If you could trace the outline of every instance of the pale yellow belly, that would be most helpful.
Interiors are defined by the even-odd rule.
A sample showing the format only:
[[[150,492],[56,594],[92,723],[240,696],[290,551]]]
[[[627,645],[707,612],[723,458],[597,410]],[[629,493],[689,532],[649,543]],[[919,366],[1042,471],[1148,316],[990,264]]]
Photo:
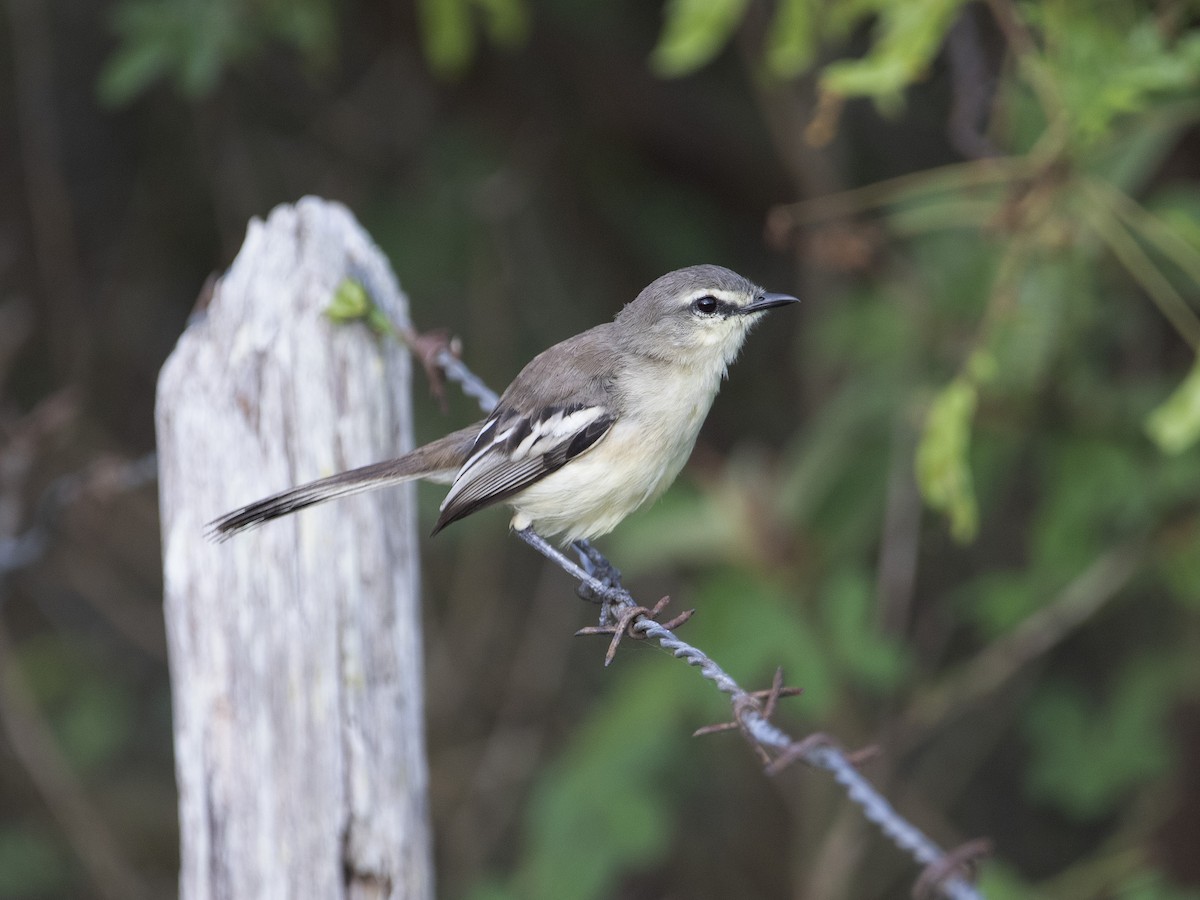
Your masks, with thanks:
[[[563,543],[579,539],[591,539],[610,532],[629,514],[660,496],[674,480],[689,457],[710,403],[683,410],[671,410],[672,415],[660,415],[642,423],[618,422],[597,446],[509,500],[515,512],[511,527],[519,530],[531,526],[546,537],[560,536]]]

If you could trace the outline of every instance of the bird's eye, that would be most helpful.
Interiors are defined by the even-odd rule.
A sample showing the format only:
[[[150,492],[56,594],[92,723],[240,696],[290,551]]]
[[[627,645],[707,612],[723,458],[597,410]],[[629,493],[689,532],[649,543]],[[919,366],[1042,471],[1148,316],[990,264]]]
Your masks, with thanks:
[[[711,315],[717,312],[720,306],[719,300],[709,295],[705,295],[693,301],[692,306],[693,310],[704,315]]]

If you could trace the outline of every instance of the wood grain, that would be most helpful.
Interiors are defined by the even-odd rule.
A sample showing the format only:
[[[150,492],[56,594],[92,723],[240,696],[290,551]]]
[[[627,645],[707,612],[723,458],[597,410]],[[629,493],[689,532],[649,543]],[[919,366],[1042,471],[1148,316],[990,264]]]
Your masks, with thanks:
[[[395,455],[411,446],[409,358],[403,348],[358,324],[334,325],[323,313],[342,279],[356,277],[385,311],[407,322],[407,304],[384,257],[343,206],[307,197],[250,223],[244,245],[160,372],[156,412],[160,465],[165,592],[182,839],[180,889],[183,900],[215,898],[429,898],[433,893],[423,729],[423,692],[414,504],[410,485],[353,497],[300,513],[221,544],[205,539],[205,524],[222,513],[293,484]]]

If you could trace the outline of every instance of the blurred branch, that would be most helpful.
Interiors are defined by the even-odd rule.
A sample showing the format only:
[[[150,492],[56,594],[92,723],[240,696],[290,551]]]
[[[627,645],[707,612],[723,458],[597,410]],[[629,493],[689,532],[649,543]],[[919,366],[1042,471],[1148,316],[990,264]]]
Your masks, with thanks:
[[[907,716],[908,720],[919,728],[925,728],[986,697],[1026,666],[1061,642],[1120,592],[1134,576],[1143,560],[1145,551],[1141,544],[1119,546],[1102,555],[1066,586],[1054,600],[1031,615],[1006,635],[990,644],[957,672],[916,698]]]
[[[5,381],[21,347],[31,330],[33,317],[30,304],[23,299],[12,298],[0,303],[0,385]]]
[[[1003,185],[1035,177],[1040,171],[1038,164],[1028,156],[986,157],[906,174],[837,193],[773,207],[768,214],[772,234],[782,228],[807,226],[827,220],[851,216],[877,207],[901,203],[945,192],[954,193],[991,185]]]
[[[906,414],[898,414],[893,422],[883,523],[879,543],[876,586],[876,613],[879,626],[884,633],[903,634],[907,628],[915,590],[917,566],[920,544],[920,518],[923,508],[921,498],[914,476],[914,460],[916,437]]]
[[[1145,236],[1157,240],[1160,249],[1169,254],[1195,280],[1200,273],[1195,251],[1156,218],[1122,192],[1095,179],[1088,179],[1082,183],[1091,200],[1093,228],[1132,277],[1140,284],[1160,310],[1193,351],[1200,350],[1200,319],[1181,294],[1141,246],[1134,235],[1134,229],[1142,230]]]
[[[1049,162],[1058,156],[1065,145],[1068,135],[1067,120],[1059,86],[1048,71],[1040,53],[1037,40],[1022,17],[1013,0],[986,0],[986,4],[1014,55],[1036,98],[1047,123],[1046,130],[1029,152],[1030,158]]]
[[[54,8],[37,0],[6,0],[12,36],[13,72],[16,101],[16,129],[26,184],[25,198],[32,225],[34,256],[49,313],[46,329],[57,374],[64,379],[79,377],[86,363],[86,339],[80,299],[82,281],[79,273],[75,222],[67,181],[62,169],[61,144],[54,101],[52,28],[49,20]]]
[[[587,630],[613,633],[608,662],[622,635],[651,639],[693,667],[730,699],[736,725],[765,761],[767,774],[774,774],[798,760],[828,772],[864,814],[891,841],[924,868],[916,886],[923,896],[942,896],[956,900],[980,900],[981,894],[963,877],[981,851],[979,843],[966,844],[963,852],[946,852],[902,816],[856,768],[853,760],[831,738],[818,733],[797,741],[768,720],[776,701],[783,693],[779,680],[770,692],[751,693],[743,689],[706,653],[676,636],[671,629],[686,619],[684,615],[669,623],[656,622],[654,616],[665,604],[666,598],[651,611],[640,604],[619,583],[615,568],[591,546],[584,546],[593,571],[610,573],[604,580],[589,573],[531,529],[516,532],[517,536],[576,579],[584,596],[602,601],[601,628]],[[479,399],[486,412],[497,398],[458,358],[444,348],[433,356],[447,378],[463,385],[465,391]],[[409,330],[400,336],[412,347],[420,347],[418,336]]]
[[[968,4],[961,10],[947,37],[946,50],[951,72],[952,98],[947,133],[951,143],[964,157],[971,159],[995,156],[998,152],[984,132],[996,81],[994,74],[988,71],[985,49],[973,8]]]
[[[1109,182],[1101,179],[1089,179],[1088,186],[1106,199],[1114,211],[1125,223],[1130,230],[1140,234],[1147,241],[1153,244],[1165,256],[1172,261],[1196,283],[1200,285],[1200,251],[1167,222],[1147,209],[1122,190]]]

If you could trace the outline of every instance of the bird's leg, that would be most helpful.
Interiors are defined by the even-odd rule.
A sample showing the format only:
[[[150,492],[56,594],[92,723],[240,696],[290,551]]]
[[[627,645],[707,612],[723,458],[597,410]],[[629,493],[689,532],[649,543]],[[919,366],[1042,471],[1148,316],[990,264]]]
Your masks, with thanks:
[[[611,587],[621,588],[621,572],[601,553],[588,540],[579,540],[572,543],[572,547],[578,555],[585,570],[594,577]]]
[[[517,536],[544,556],[557,564],[580,582],[578,592],[582,598],[602,604],[601,615],[602,624],[611,618],[611,607],[615,604],[624,604],[632,601],[627,592],[619,586],[620,573],[609,564],[608,571],[615,574],[616,584],[595,575],[578,565],[531,528],[516,531]],[[598,551],[591,550],[599,556]]]
[[[621,572],[598,550],[588,540],[578,540],[571,543],[584,568],[591,575],[609,588],[623,590],[621,583]],[[617,621],[618,617],[613,608],[613,603],[607,596],[600,596],[601,608],[599,618],[601,626]],[[581,585],[578,593],[586,599],[596,602],[597,596],[585,585]]]

